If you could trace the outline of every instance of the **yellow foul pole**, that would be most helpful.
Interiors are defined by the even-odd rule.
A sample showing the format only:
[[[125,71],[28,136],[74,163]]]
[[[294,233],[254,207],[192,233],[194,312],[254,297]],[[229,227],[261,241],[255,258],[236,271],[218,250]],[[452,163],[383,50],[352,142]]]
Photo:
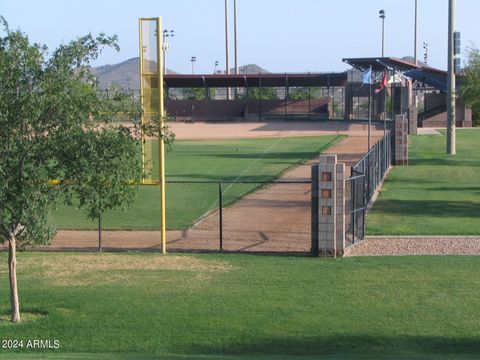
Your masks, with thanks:
[[[163,59],[162,54],[163,41],[162,24],[161,18],[143,18],[139,19],[140,64],[141,94],[140,94],[142,110],[141,124],[144,125],[158,117],[160,123],[159,142],[159,173],[160,199],[160,211],[162,253],[166,254],[166,207],[165,164],[164,129],[165,124],[164,97]],[[145,135],[142,130],[141,138],[142,152],[142,165],[145,172],[146,165],[146,150]],[[157,183],[154,179],[150,181],[144,179],[142,183]]]

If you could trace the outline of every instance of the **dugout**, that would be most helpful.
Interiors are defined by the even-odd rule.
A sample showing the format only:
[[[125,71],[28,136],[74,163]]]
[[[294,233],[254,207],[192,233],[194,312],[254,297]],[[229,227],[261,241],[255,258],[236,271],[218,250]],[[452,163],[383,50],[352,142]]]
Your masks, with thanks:
[[[377,88],[384,72],[387,76],[388,80],[386,91],[382,91],[377,94],[373,92],[371,100],[372,112],[372,119],[379,120],[384,118],[391,119],[400,114],[408,114],[409,122],[409,129],[413,127],[447,127],[447,104],[446,100],[447,84],[447,72],[430,67],[415,65],[410,62],[401,59],[389,57],[378,58],[347,58],[342,60],[358,70],[356,76],[349,76],[348,84],[345,90],[345,118],[362,118],[369,109],[364,105],[368,103],[368,86],[362,85],[360,74],[370,68],[374,74],[375,83],[372,87]],[[456,127],[472,127],[472,115],[471,110],[457,98],[456,107]],[[457,75],[457,88],[461,86],[461,75]]]
[[[370,96],[372,120],[394,119],[396,115],[408,113],[414,103],[412,96],[412,81],[403,75],[406,72],[419,67],[407,61],[390,57],[374,57],[372,58],[346,58],[341,60],[350,65],[357,70],[357,73],[352,73],[345,91],[346,93],[345,118],[349,119],[358,118],[364,118],[368,110],[369,87],[362,84],[361,78],[361,74],[371,68],[373,76],[372,90]],[[385,90],[377,92],[384,75],[388,78]]]
[[[170,120],[181,121],[255,121],[283,119],[294,120],[314,120],[344,118],[344,90],[347,83],[347,73],[287,73],[281,74],[259,73],[257,74],[167,74],[164,78],[166,98],[165,102],[167,114]]]

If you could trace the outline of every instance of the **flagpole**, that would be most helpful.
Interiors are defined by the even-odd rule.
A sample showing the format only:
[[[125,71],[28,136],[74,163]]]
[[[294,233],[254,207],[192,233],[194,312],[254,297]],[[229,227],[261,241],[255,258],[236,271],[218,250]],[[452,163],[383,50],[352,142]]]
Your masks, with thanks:
[[[384,90],[384,128],[384,137],[386,134],[386,129],[387,111],[387,92],[389,75],[389,71],[387,68],[386,72],[387,76],[386,77],[387,79],[386,84]]]
[[[386,69],[386,82],[384,90],[384,127],[383,144],[384,156],[383,154],[384,168],[386,172],[388,162],[387,159],[387,147],[388,145],[386,139],[386,133],[387,127],[386,123],[387,119],[387,105],[388,85],[388,80],[390,76],[390,73],[389,69]]]
[[[368,108],[368,151],[370,151],[371,145],[371,79],[370,81],[369,85],[369,89]]]

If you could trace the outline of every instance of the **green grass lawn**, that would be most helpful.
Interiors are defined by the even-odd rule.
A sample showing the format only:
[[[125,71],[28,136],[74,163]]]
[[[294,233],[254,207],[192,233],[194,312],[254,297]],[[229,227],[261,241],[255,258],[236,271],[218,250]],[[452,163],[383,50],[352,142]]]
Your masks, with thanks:
[[[166,359],[249,359],[277,359],[316,358],[324,354],[329,359],[383,359],[407,359],[471,358],[480,357],[480,325],[478,314],[480,299],[479,257],[387,257],[328,259],[209,254],[195,255],[39,253],[19,253],[19,287],[23,314],[44,314],[38,319],[32,316],[22,324],[13,325],[0,316],[0,339],[47,339],[60,341],[60,350],[30,350],[35,356],[66,353],[68,359],[102,358],[94,355],[86,357],[85,353],[107,353],[106,358],[151,358],[155,355],[171,355]],[[6,265],[0,268],[0,315],[8,313],[8,289]],[[28,359],[25,349],[14,352],[0,348],[0,358]],[[116,353],[137,354],[130,357],[115,356]],[[6,263],[6,254],[1,253],[0,262]]]
[[[457,129],[457,156],[446,155],[446,137],[444,132],[439,136],[410,136],[409,151],[410,162],[409,166],[398,166],[393,168],[374,206],[367,219],[367,233],[371,235],[480,235],[480,129]]]
[[[189,181],[260,182],[273,181],[288,169],[312,158],[342,138],[341,136],[321,136],[317,137],[294,137],[228,140],[176,140],[172,149],[167,153],[166,161],[167,181]],[[217,183],[180,184],[176,183],[167,185],[167,229],[186,229],[202,215],[218,207],[218,198],[219,188]],[[158,186],[141,186],[132,208],[126,212],[115,210],[104,214],[103,222],[105,229],[160,229],[160,203]],[[54,214],[54,222],[59,229],[94,229],[97,225],[87,220],[84,213],[66,205],[60,204]],[[226,184],[223,188],[224,204],[229,204],[261,185],[259,184]],[[157,169],[158,151],[154,156],[154,169]],[[153,141],[153,150],[158,148],[158,142]]]

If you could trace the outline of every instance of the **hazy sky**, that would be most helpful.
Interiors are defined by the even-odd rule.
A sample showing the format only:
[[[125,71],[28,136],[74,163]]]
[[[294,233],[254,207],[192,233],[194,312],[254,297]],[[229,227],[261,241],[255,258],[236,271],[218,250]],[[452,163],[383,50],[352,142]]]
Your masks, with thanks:
[[[342,71],[348,67],[340,61],[345,57],[368,57],[381,55],[381,21],[378,17],[378,11],[383,8],[386,12],[385,29],[385,56],[413,55],[414,0],[238,0],[238,22],[239,64],[255,63],[273,72]],[[138,56],[138,18],[162,16],[165,29],[174,29],[175,37],[170,41],[171,47],[167,54],[167,66],[178,72],[191,73],[191,56],[196,56],[195,73],[212,73],[216,59],[223,69],[225,65],[224,0],[51,0],[0,0],[0,14],[6,18],[12,28],[19,28],[28,34],[32,41],[43,43],[53,49],[59,44],[90,32],[97,33],[117,34],[120,39],[120,53],[108,49],[94,65],[117,63]],[[446,70],[447,48],[447,22],[448,0],[418,0],[418,59],[423,60],[423,41],[429,44],[429,65]],[[480,28],[479,24],[480,0],[457,0],[456,29],[462,33],[462,51],[473,44],[480,47]],[[230,0],[231,20],[230,63],[233,67],[233,0]]]

